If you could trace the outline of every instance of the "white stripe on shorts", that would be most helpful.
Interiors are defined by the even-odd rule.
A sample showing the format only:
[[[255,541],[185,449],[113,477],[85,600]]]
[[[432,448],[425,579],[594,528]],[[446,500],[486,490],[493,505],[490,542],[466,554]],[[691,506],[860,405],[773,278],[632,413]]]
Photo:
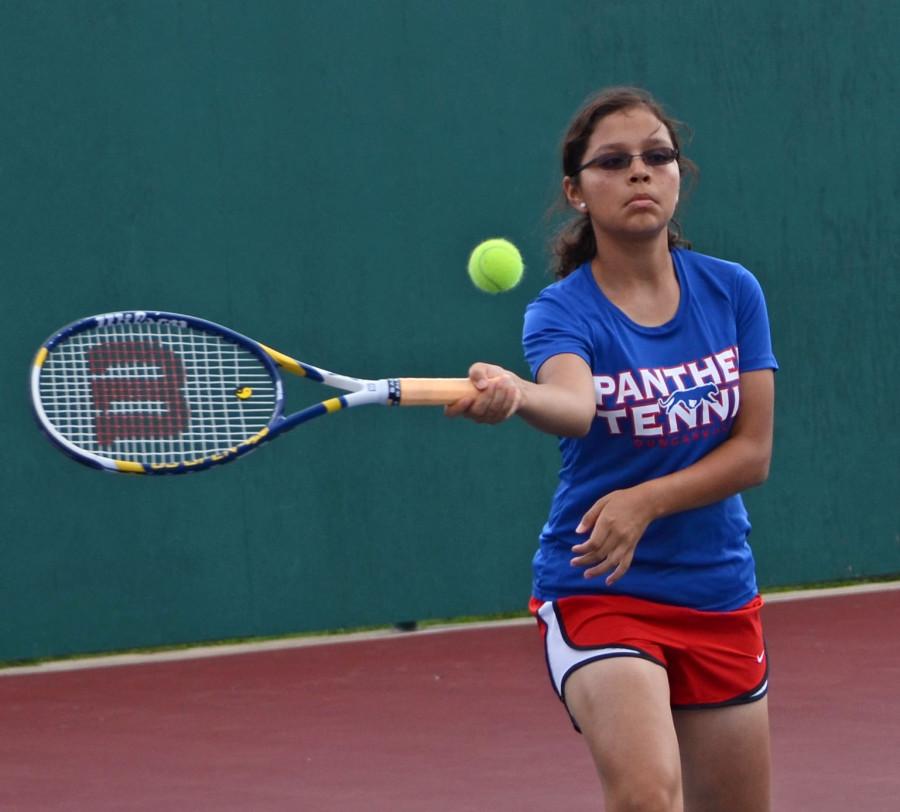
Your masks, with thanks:
[[[747,697],[747,701],[752,701],[760,698],[767,693],[768,685],[768,680],[766,679],[758,689],[752,693]]]
[[[646,654],[638,649],[627,647],[603,647],[579,650],[569,646],[560,628],[553,602],[547,601],[539,608],[538,614],[547,627],[545,642],[547,663],[553,683],[559,697],[563,699],[563,691],[566,678],[575,670],[588,662],[610,657],[631,656],[646,657]]]

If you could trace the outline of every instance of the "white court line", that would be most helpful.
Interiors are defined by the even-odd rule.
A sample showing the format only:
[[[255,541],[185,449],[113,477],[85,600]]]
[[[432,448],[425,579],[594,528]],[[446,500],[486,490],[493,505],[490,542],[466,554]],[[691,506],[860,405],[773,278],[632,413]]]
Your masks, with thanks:
[[[811,599],[854,594],[896,590],[900,588],[900,581],[889,581],[847,586],[804,590],[800,589],[782,592],[763,593],[763,597],[766,603],[773,603],[782,601]]]
[[[176,650],[108,655],[50,661],[31,665],[0,667],[0,678],[20,675],[50,673],[143,664],[189,660],[327,645],[332,645],[376,640],[401,639],[429,634],[531,625],[536,622],[531,616],[506,620],[441,624],[424,627],[411,633],[390,628],[363,632],[328,634],[231,644],[193,646]],[[763,593],[765,603],[771,603],[833,597],[900,589],[900,580],[851,586],[769,593]]]
[[[119,666],[188,660],[327,645],[334,645],[377,640],[400,639],[428,634],[534,624],[534,618],[524,617],[506,620],[432,625],[410,632],[389,628],[361,632],[321,634],[311,634],[307,636],[231,644],[208,644],[155,652],[140,652],[54,660],[30,665],[16,666],[0,666],[0,678],[8,676],[81,670]]]

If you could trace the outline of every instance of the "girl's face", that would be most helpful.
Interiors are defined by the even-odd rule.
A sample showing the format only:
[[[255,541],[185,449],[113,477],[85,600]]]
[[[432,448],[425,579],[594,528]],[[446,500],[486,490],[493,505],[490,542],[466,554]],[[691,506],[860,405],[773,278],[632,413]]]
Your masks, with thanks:
[[[678,202],[680,175],[677,159],[665,162],[674,146],[666,126],[643,106],[611,113],[598,122],[588,142],[582,162],[583,168],[576,176],[564,178],[564,191],[570,203],[577,211],[589,214],[598,236],[631,240],[651,238],[665,232]],[[616,162],[605,160],[616,154],[635,155],[627,167],[608,169],[591,162],[596,160],[616,167]]]

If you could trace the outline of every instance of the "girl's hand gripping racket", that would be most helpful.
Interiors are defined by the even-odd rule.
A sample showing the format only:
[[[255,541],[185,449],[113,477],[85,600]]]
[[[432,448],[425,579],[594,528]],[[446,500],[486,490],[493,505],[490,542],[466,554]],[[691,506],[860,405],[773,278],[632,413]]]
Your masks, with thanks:
[[[31,379],[31,395],[37,419],[52,442],[65,453],[90,466],[114,472],[172,474],[201,470],[236,459],[263,443],[315,417],[366,404],[399,405],[447,405],[476,392],[468,379],[425,379],[407,378],[363,380],[332,373],[296,360],[226,328],[198,318],[159,311],[128,311],[85,318],[64,328],[47,340],[35,356]],[[285,416],[283,386],[279,369],[349,392]]]

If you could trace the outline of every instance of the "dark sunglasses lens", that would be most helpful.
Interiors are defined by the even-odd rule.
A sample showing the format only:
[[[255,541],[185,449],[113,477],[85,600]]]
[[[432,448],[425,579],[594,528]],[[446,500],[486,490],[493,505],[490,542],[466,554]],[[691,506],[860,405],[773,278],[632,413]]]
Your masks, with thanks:
[[[643,154],[642,158],[647,165],[652,166],[661,166],[672,162],[677,158],[677,154],[676,150],[669,148],[662,148],[651,150]]]
[[[631,164],[631,156],[626,153],[611,153],[601,156],[596,159],[596,165],[603,170],[612,171],[624,169]]]

